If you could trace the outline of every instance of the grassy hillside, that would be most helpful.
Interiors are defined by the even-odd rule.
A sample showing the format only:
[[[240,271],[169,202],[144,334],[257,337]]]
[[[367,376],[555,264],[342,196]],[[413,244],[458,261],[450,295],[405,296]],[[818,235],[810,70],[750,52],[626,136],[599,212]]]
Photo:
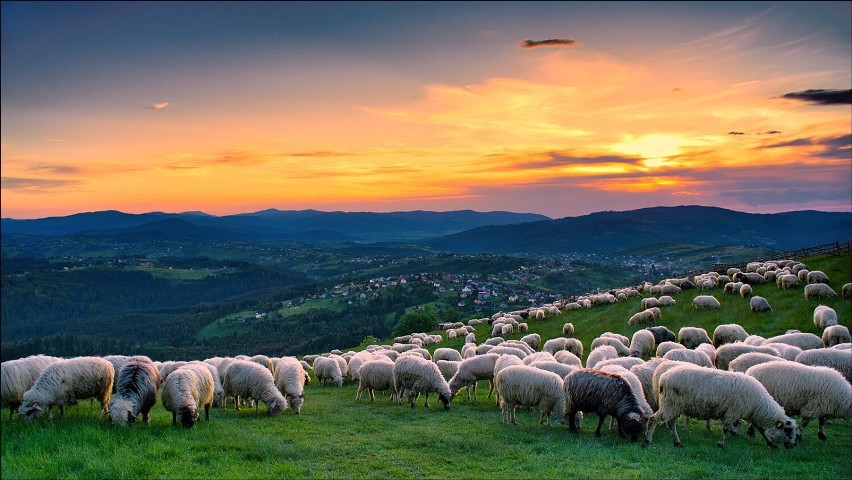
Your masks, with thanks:
[[[424,409],[421,399],[415,409],[394,405],[382,394],[372,405],[366,396],[355,402],[356,386],[318,387],[315,381],[306,388],[306,400],[299,417],[288,411],[278,417],[231,409],[212,412],[211,419],[190,430],[171,427],[170,416],[159,403],[154,408],[150,427],[113,428],[86,403],[68,410],[67,418],[29,423],[2,414],[2,470],[4,479],[29,478],[549,478],[847,478],[852,470],[852,427],[840,419],[826,426],[827,441],[818,441],[816,424],[809,425],[798,448],[770,450],[760,439],[744,436],[727,439],[725,450],[717,449],[718,426],[708,433],[698,421],[687,430],[679,429],[684,448],[676,449],[666,428],[658,428],[653,442],[646,450],[605,430],[601,438],[594,437],[595,415],[588,415],[579,434],[569,434],[565,426],[544,427],[537,424],[537,413],[518,410],[518,425],[503,426],[493,400],[485,400],[487,388],[480,388],[478,403],[470,404],[462,394],[446,412],[433,397],[432,408]],[[774,312],[760,315],[750,314],[746,299],[713,292],[723,305],[718,311],[693,311],[690,305],[694,290],[675,296],[678,305],[664,309],[661,324],[676,332],[682,325],[699,326],[711,333],[716,324],[738,322],[750,332],[768,337],[792,328],[817,333],[811,314],[818,301],[806,302],[801,289],[780,292],[772,285],[755,286],[755,294],[768,298]],[[587,349],[592,339],[607,330],[630,336],[639,327],[627,327],[627,319],[640,308],[637,301],[565,314],[529,324],[546,339],[560,335],[562,324],[571,321]],[[831,278],[835,289],[852,280],[852,257],[805,258],[810,268],[824,270]],[[852,302],[838,298],[822,301],[836,310],[841,323],[852,328]],[[487,338],[486,326],[480,326],[476,334],[480,342]],[[439,345],[461,348],[461,339]]]

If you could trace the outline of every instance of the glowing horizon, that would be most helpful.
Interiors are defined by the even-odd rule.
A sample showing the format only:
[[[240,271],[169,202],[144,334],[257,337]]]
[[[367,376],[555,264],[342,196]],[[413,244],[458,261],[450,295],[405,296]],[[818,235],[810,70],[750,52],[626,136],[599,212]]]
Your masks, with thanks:
[[[273,208],[357,211],[460,210],[533,212],[557,218],[601,211],[693,204],[760,213],[800,210],[852,211],[852,132],[849,3],[637,4],[628,3],[554,4],[500,3],[484,12],[474,4],[225,4],[2,4],[2,183],[0,208],[3,218],[33,218],[116,209],[127,213],[201,211],[218,216]],[[621,21],[596,23],[604,10],[624,13]],[[55,33],[45,40],[33,33],[46,29]]]

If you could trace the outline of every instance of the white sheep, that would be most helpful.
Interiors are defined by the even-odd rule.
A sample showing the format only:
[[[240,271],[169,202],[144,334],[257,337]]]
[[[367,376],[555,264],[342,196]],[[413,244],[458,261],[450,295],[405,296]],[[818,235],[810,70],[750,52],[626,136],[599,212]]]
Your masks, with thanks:
[[[670,296],[666,295],[662,295],[664,296],[659,297],[657,305],[652,305],[648,308],[656,306],[659,307],[673,306],[676,305],[676,301]]]
[[[662,358],[655,357],[641,364],[635,365],[629,369],[639,379],[644,397],[653,410],[657,409],[656,395],[654,394],[653,385],[653,376],[658,366],[664,362]]]
[[[149,414],[156,401],[159,384],[159,373],[152,362],[129,360],[121,369],[114,383],[117,384],[116,392],[112,397],[108,408],[111,424],[123,425],[134,422],[141,412],[143,423],[148,426],[150,418]]]
[[[824,272],[817,270],[813,270],[808,273],[806,279],[808,284],[814,284],[819,283],[826,284],[830,284],[829,278]]]
[[[393,368],[393,385],[398,404],[401,404],[403,394],[407,393],[409,403],[413,409],[415,402],[421,393],[425,394],[425,401],[424,406],[428,407],[428,397],[431,392],[436,392],[445,409],[449,409],[453,397],[448,384],[441,374],[436,364],[430,361],[414,356],[406,356],[398,359]]]
[[[724,285],[723,294],[734,294],[739,293],[740,289],[743,284],[740,282],[729,282]]]
[[[796,422],[788,417],[783,409],[757,380],[744,374],[688,365],[672,368],[661,375],[658,382],[658,396],[659,409],[650,419],[643,447],[650,443],[657,423],[665,423],[671,428],[674,446],[681,446],[675,420],[682,415],[705,420],[719,419],[723,425],[721,438],[717,444],[720,448],[724,446],[726,433],[733,428],[736,421],[743,419],[753,424],[761,433],[768,445],[775,446],[772,437],[782,437],[787,448],[795,446],[799,430]]]
[[[568,365],[574,365],[582,367],[582,362],[579,356],[568,350],[557,351],[553,356],[554,361]]]
[[[572,337],[574,334],[574,325],[571,323],[566,323],[563,325],[562,332],[563,336],[568,337]]]
[[[812,333],[798,332],[793,332],[768,338],[764,343],[764,345],[772,343],[781,343],[794,346],[804,350],[823,348],[824,346],[820,337]]]
[[[595,369],[602,369],[607,366],[613,366],[613,365],[622,367],[626,369],[630,369],[634,366],[645,363],[641,358],[633,357],[618,357],[618,358],[603,360],[599,362],[595,365]]]
[[[629,318],[628,323],[629,326],[637,325],[638,324],[653,323],[656,317],[654,313],[651,309],[646,309],[636,313]]]
[[[847,283],[843,285],[841,289],[841,293],[842,299],[852,299],[852,283]]]
[[[704,353],[700,351],[684,348],[686,349],[677,349],[667,352],[662,359],[668,360],[685,362],[694,364],[698,366],[709,368],[713,368],[713,364],[711,358]]]
[[[528,365],[534,362],[539,361],[556,361],[555,356],[547,352],[536,352],[530,355],[529,355],[522,360],[522,364]]]
[[[711,344],[707,343],[703,343],[695,348],[695,351],[699,351],[705,353],[711,360],[715,358],[717,349]]]
[[[520,340],[525,343],[534,351],[538,350],[538,349],[541,344],[541,336],[537,333],[530,333],[530,334],[523,336]]]
[[[729,363],[728,368],[729,371],[744,373],[753,366],[768,362],[779,361],[788,361],[783,358],[773,355],[756,352],[751,352],[740,355]]]
[[[814,323],[817,328],[821,329],[838,324],[837,314],[835,310],[830,307],[823,305],[819,305],[814,309],[813,318]]]
[[[844,351],[834,347],[832,348],[827,348],[807,350],[800,353],[795,359],[796,362],[806,365],[815,366],[823,366],[833,368],[838,371],[845,377],[848,382],[852,383],[852,355],[848,350]]]
[[[668,285],[663,285],[660,290],[661,295],[670,295],[674,294],[681,293],[682,289],[678,286],[677,285],[667,284]]]
[[[461,362],[461,360],[439,360],[435,362],[444,378],[449,381],[452,377],[456,373]],[[516,358],[518,357],[510,356]]]
[[[747,298],[752,295],[753,291],[752,286],[748,284],[742,284],[740,288],[739,292],[742,297],[743,298]]]
[[[373,354],[368,351],[360,351],[350,357],[348,364],[349,373],[352,380],[358,382],[360,378],[360,368],[364,363],[373,359]],[[276,367],[277,369],[277,362]]]
[[[560,418],[564,412],[565,400],[563,385],[563,379],[557,374],[530,366],[516,365],[507,367],[499,372],[495,378],[498,393],[501,399],[502,422],[516,424],[515,410],[517,406],[536,406],[540,412],[540,418],[539,423],[551,426],[550,414],[555,411]]]
[[[656,349],[656,357],[662,357],[669,351],[676,349],[685,349],[686,347],[679,343],[670,341],[666,341],[659,344]]]
[[[437,348],[432,356],[434,362],[435,361],[442,360],[461,361],[462,357],[460,352],[452,348]]]
[[[10,407],[10,420],[13,414],[21,405],[24,393],[32,387],[43,370],[49,365],[63,360],[55,357],[42,355],[37,355],[19,359],[6,361],[0,364],[0,399],[2,407]]]
[[[748,336],[748,334],[743,327],[738,324],[720,324],[715,329],[713,335],[712,345],[717,348],[722,345],[730,343],[740,342],[744,342]]]
[[[384,391],[389,390],[393,391],[393,378],[394,362],[386,358],[377,357],[373,360],[365,363],[361,366],[359,387],[356,396],[356,401],[360,399],[363,391],[368,391],[371,402],[375,400],[375,391]],[[439,364],[448,361],[440,359]],[[396,401],[395,396],[392,396],[392,401]]]
[[[272,415],[278,415],[288,407],[287,401],[276,386],[275,380],[269,369],[258,363],[251,361],[236,361],[229,366],[225,376],[225,380],[223,384],[225,395],[233,397],[236,409],[240,411],[240,397],[255,399],[255,415],[259,410],[259,400],[265,403],[268,412]]]
[[[606,337],[609,338],[613,338],[617,340],[625,347],[629,348],[630,344],[630,339],[623,335],[607,331],[598,336],[602,338]]]
[[[315,375],[316,375],[320,385],[322,386],[326,380],[331,380],[335,386],[343,386],[343,375],[341,371],[339,363],[335,359],[327,357],[319,357],[314,362],[313,366]]]
[[[276,362],[275,369],[274,382],[276,387],[283,396],[296,415],[300,415],[300,410],[305,398],[304,392],[305,378],[305,372],[300,362],[294,357],[283,357]],[[354,357],[352,361],[356,361]]]
[[[848,328],[842,325],[833,325],[826,328],[823,332],[822,338],[823,344],[827,347],[832,347],[839,344],[846,343],[852,343],[852,337]]]
[[[692,304],[694,309],[705,308],[720,308],[720,302],[713,296],[704,295],[700,295],[693,298]]]
[[[554,354],[558,351],[563,350],[567,350],[568,339],[563,337],[558,337],[556,338],[550,339],[545,342],[542,348],[542,351]]]
[[[494,389],[494,383],[493,383],[495,364],[500,355],[493,353],[486,354],[463,360],[460,364],[457,373],[449,380],[449,387],[452,399],[463,388],[467,387],[468,400],[473,401],[476,397],[476,390],[477,382],[481,380],[488,380],[490,385],[489,391],[487,397],[489,399]],[[518,356],[518,358],[523,359],[523,357]]]
[[[803,351],[801,348],[791,345],[784,343],[765,343],[761,346],[772,348],[778,352],[778,356],[786,360],[794,361],[798,354]]]
[[[205,419],[209,421],[209,409],[212,403],[214,386],[212,376],[208,369],[195,365],[187,365],[172,372],[164,382],[161,397],[162,403],[165,409],[173,414],[173,425],[177,425],[177,418],[180,414],[181,424],[184,428],[191,428],[199,419],[201,406],[205,411]]]
[[[114,370],[111,363],[101,358],[95,357],[79,357],[52,363],[46,366],[36,380],[31,388],[23,394],[22,401],[18,411],[20,416],[28,420],[41,416],[44,412],[44,407],[48,408],[48,417],[52,418],[52,406],[59,406],[60,415],[64,417],[64,408],[66,404],[72,404],[78,401],[92,398],[98,401],[101,407],[101,414],[107,413],[114,377]]]
[[[745,353],[754,352],[766,353],[772,355],[779,356],[778,351],[769,347],[757,346],[750,345],[743,343],[734,343],[720,346],[716,351],[714,362],[715,368],[722,370],[728,370],[729,363],[735,358]]]
[[[518,349],[524,352],[525,356],[533,354],[534,350],[530,348],[528,344],[519,340],[512,339],[508,340],[497,347],[508,347]]]
[[[776,276],[776,283],[781,290],[786,290],[796,286],[800,283],[797,276],[792,274],[784,274],[786,275]]]
[[[656,343],[653,335],[650,331],[642,329],[635,332],[632,337],[630,344],[630,356],[635,357],[640,357],[651,356],[654,354],[656,347]]]
[[[826,297],[833,298],[831,297],[836,297],[836,294],[827,284],[821,283],[811,284],[805,285],[804,292],[806,300],[808,300],[813,297],[817,298]]]
[[[604,360],[616,358],[619,356],[615,348],[609,345],[603,345],[591,351],[586,360],[586,368],[595,369],[596,364]]]
[[[536,361],[528,365],[530,366],[551,372],[556,374],[563,378],[572,372],[581,368],[579,365],[569,365],[554,361]]]
[[[703,343],[713,343],[704,329],[697,327],[682,327],[678,333],[678,343],[682,344],[688,349],[693,349]]]
[[[826,439],[823,427],[826,418],[842,418],[852,425],[852,386],[836,370],[826,367],[808,366],[794,362],[772,362],[754,366],[747,370],[746,374],[757,379],[789,415],[800,415],[802,419],[801,426],[802,431],[812,419],[819,418],[819,429],[818,438],[822,440]]]
[[[608,345],[614,348],[617,352],[619,356],[629,356],[631,352],[629,348],[617,338],[609,336],[600,336],[592,341],[591,347],[591,351],[593,351],[601,346]]]

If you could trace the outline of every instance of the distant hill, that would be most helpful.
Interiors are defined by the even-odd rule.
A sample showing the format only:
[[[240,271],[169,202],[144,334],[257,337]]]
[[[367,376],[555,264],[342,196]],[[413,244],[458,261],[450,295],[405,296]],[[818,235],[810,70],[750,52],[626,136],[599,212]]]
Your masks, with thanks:
[[[656,207],[620,212],[606,211],[582,216],[534,222],[509,226],[487,226],[430,240],[424,243],[435,250],[458,253],[551,253],[570,252],[605,253],[656,244],[680,243],[702,245],[733,245],[779,249],[783,250],[816,245],[852,238],[852,213],[802,211],[772,214],[752,214],[714,207],[696,206]]]
[[[418,211],[382,213],[360,212],[325,212],[314,210],[286,211],[271,209],[258,212],[224,216],[212,216],[202,212],[129,214],[117,211],[87,212],[67,216],[27,220],[2,219],[0,225],[3,235],[21,234],[26,235],[55,236],[82,235],[88,237],[118,240],[176,239],[245,240],[280,239],[307,242],[330,241],[348,241],[368,243],[381,242],[410,242],[455,233],[483,226],[513,224],[550,219],[544,215],[506,212],[477,212],[469,210],[444,212]]]

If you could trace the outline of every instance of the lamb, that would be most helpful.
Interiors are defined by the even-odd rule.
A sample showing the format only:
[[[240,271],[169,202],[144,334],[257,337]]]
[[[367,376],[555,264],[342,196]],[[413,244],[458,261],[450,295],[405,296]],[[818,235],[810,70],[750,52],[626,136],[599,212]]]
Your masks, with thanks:
[[[823,297],[827,297],[831,298],[836,297],[836,293],[826,284],[822,283],[816,283],[814,284],[809,284],[805,286],[804,292],[806,300],[808,300],[812,297],[818,298]]]
[[[751,296],[753,292],[751,285],[747,284],[743,284],[740,288],[739,292],[743,299],[747,298]]]
[[[213,379],[208,369],[197,366],[184,366],[171,373],[164,383],[161,398],[164,408],[172,413],[173,419],[173,425],[177,425],[177,416],[180,415],[181,425],[185,428],[191,428],[199,419],[199,410],[202,405],[205,410],[205,417],[209,422],[209,409],[213,399]]]
[[[836,348],[826,348],[802,351],[796,358],[795,361],[802,364],[812,366],[823,366],[833,368],[841,373],[851,385],[852,383],[852,354],[848,351],[840,350]]]
[[[457,361],[461,361],[462,359],[460,352],[452,348],[439,348],[434,351],[433,357],[433,361],[444,360]]]
[[[765,298],[761,296],[753,296],[749,302],[751,311],[754,313],[771,312],[772,310],[771,306]]]
[[[580,426],[576,416],[579,411],[586,413],[594,412],[598,415],[599,421],[595,434],[598,438],[601,434],[600,430],[606,416],[610,415],[616,418],[621,436],[629,436],[635,441],[640,433],[644,430],[647,417],[643,414],[642,407],[628,381],[623,377],[618,375],[586,368],[570,373],[564,380],[565,402],[565,415],[571,432],[577,432]]]
[[[362,393],[366,390],[369,394],[371,402],[375,401],[375,391],[380,391],[393,390],[393,378],[394,362],[387,359],[383,360],[379,357],[371,361],[367,362],[361,366],[359,387],[356,396],[356,401],[360,399]],[[439,364],[443,362],[448,362],[440,359]],[[391,401],[395,400],[394,396]]]
[[[847,283],[843,285],[841,289],[841,293],[842,299],[852,299],[852,283]]]
[[[718,300],[713,296],[702,295],[696,296],[693,300],[693,309],[706,308],[720,308],[720,304]]]
[[[500,355],[493,353],[486,354],[463,360],[459,366],[458,370],[449,382],[450,398],[453,398],[463,387],[467,387],[468,400],[472,401],[471,395],[475,398],[477,382],[481,380],[489,380],[490,386],[487,397],[489,399],[494,389],[494,383],[493,383],[495,364]]]
[[[582,362],[579,356],[576,355],[570,351],[566,350],[557,352],[553,357],[554,361],[568,365],[574,365],[582,367]]]
[[[730,362],[728,366],[729,371],[744,373],[751,367],[764,363],[776,361],[787,361],[784,359],[773,355],[756,352],[750,352],[739,356]]]
[[[305,378],[304,370],[300,362],[294,357],[283,357],[276,362],[275,369],[274,382],[277,389],[284,397],[296,415],[300,415],[300,410],[305,398],[304,392]],[[353,356],[352,361],[357,361]],[[358,371],[363,367],[363,363]]]
[[[725,344],[739,342],[744,342],[748,336],[748,335],[744,328],[738,324],[721,324],[716,327],[714,331],[712,345],[717,348]]]
[[[527,344],[534,351],[538,350],[538,349],[541,344],[541,336],[537,333],[532,333],[522,337],[520,340]]]
[[[826,284],[830,284],[829,278],[824,272],[817,270],[813,270],[808,273],[806,279],[808,284],[814,284],[819,283]]]
[[[682,344],[688,349],[693,349],[703,343],[710,343],[712,342],[707,333],[704,329],[696,327],[682,327],[678,333],[678,343]]]
[[[653,323],[655,318],[654,311],[647,309],[636,313],[629,318],[628,323],[629,326],[648,323]]]
[[[795,346],[803,350],[823,348],[824,346],[820,337],[811,333],[796,332],[794,333],[789,333],[772,337],[766,340],[763,344],[776,343],[782,343]]]
[[[852,337],[848,328],[842,325],[833,325],[828,327],[823,331],[822,340],[825,347],[832,347],[839,344],[846,343],[852,343]]]
[[[615,348],[609,345],[605,345],[592,350],[589,354],[586,360],[586,367],[591,369],[595,368],[596,364],[604,360],[616,358],[619,356]]]
[[[63,360],[52,356],[36,355],[21,359],[5,361],[0,364],[0,398],[3,407],[9,406],[11,420],[13,414],[21,405],[24,393],[32,387],[43,370],[49,365]]]
[[[757,380],[744,374],[699,367],[689,365],[670,369],[659,377],[658,388],[659,410],[651,417],[643,444],[644,448],[650,443],[657,423],[666,423],[672,432],[674,446],[682,446],[677,433],[676,419],[681,415],[702,419],[720,419],[723,425],[721,438],[717,444],[720,448],[724,447],[726,433],[734,427],[734,422],[743,419],[753,424],[760,432],[769,446],[775,447],[772,437],[782,437],[786,448],[790,448],[796,445],[799,430],[795,421],[786,416],[783,409]]]
[[[684,349],[676,349],[665,354],[664,359],[669,360],[685,362],[694,364],[698,366],[709,368],[713,368],[712,360],[704,353],[696,350]]]
[[[630,349],[626,346],[617,338],[601,336],[593,340],[591,347],[592,351],[602,346],[609,345],[615,349],[619,356],[630,356]]]
[[[572,323],[565,323],[562,330],[563,336],[568,337],[572,337],[574,334],[574,327]]]
[[[413,356],[401,357],[393,366],[393,384],[398,404],[401,404],[403,392],[407,392],[410,405],[413,409],[416,399],[421,393],[425,393],[425,401],[424,406],[428,408],[428,397],[431,392],[437,392],[445,409],[449,409],[453,395],[447,382],[442,376],[437,366],[432,362]]]
[[[44,408],[48,407],[48,417],[52,420],[52,407],[57,405],[63,418],[65,405],[81,400],[93,398],[99,401],[101,408],[101,414],[107,413],[114,377],[114,371],[111,363],[103,359],[95,357],[78,357],[52,363],[46,366],[36,380],[31,388],[24,393],[18,411],[20,416],[27,420],[31,420],[44,414]]]
[[[243,360],[232,363],[228,368],[223,385],[226,396],[234,397],[234,401],[237,410],[240,410],[240,397],[251,398],[255,400],[256,415],[259,408],[259,401],[263,401],[270,415],[278,415],[288,406],[287,402],[276,386],[275,379],[269,369],[256,362]]]
[[[550,418],[551,412],[556,411],[558,416],[562,416],[565,404],[565,397],[562,377],[555,373],[529,366],[515,365],[504,369],[495,377],[495,381],[502,405],[501,410],[503,423],[516,423],[515,410],[517,406],[537,406],[540,412],[540,424],[552,425]]]
[[[735,358],[745,353],[752,352],[758,352],[772,355],[779,356],[777,350],[768,347],[748,345],[744,343],[735,343],[721,346],[717,349],[714,364],[718,370],[728,370],[729,363]]]
[[[813,317],[813,321],[816,327],[820,329],[824,329],[830,326],[838,325],[837,312],[830,307],[823,305],[819,305],[814,310]]]
[[[343,375],[340,369],[339,363],[334,359],[327,357],[319,357],[314,362],[314,372],[321,386],[325,383],[326,380],[331,380],[335,386],[343,386]]]
[[[801,427],[802,431],[812,419],[819,418],[819,440],[825,440],[824,425],[826,418],[840,417],[845,419],[847,423],[852,424],[852,386],[836,370],[826,367],[808,366],[794,362],[773,362],[754,366],[747,370],[746,374],[757,379],[783,408],[788,415],[801,415]]]
[[[108,407],[110,423],[123,426],[136,420],[137,416],[141,413],[145,425],[149,425],[150,417],[150,411],[156,402],[159,379],[159,373],[152,362],[131,360],[122,367],[115,382],[118,385]]]
[[[675,349],[685,349],[686,347],[679,343],[669,341],[665,341],[658,345],[656,349],[656,357],[662,357],[668,352]]]
[[[647,330],[639,330],[634,333],[630,343],[630,356],[635,357],[648,357],[653,355],[656,349],[656,345],[653,334]]]

